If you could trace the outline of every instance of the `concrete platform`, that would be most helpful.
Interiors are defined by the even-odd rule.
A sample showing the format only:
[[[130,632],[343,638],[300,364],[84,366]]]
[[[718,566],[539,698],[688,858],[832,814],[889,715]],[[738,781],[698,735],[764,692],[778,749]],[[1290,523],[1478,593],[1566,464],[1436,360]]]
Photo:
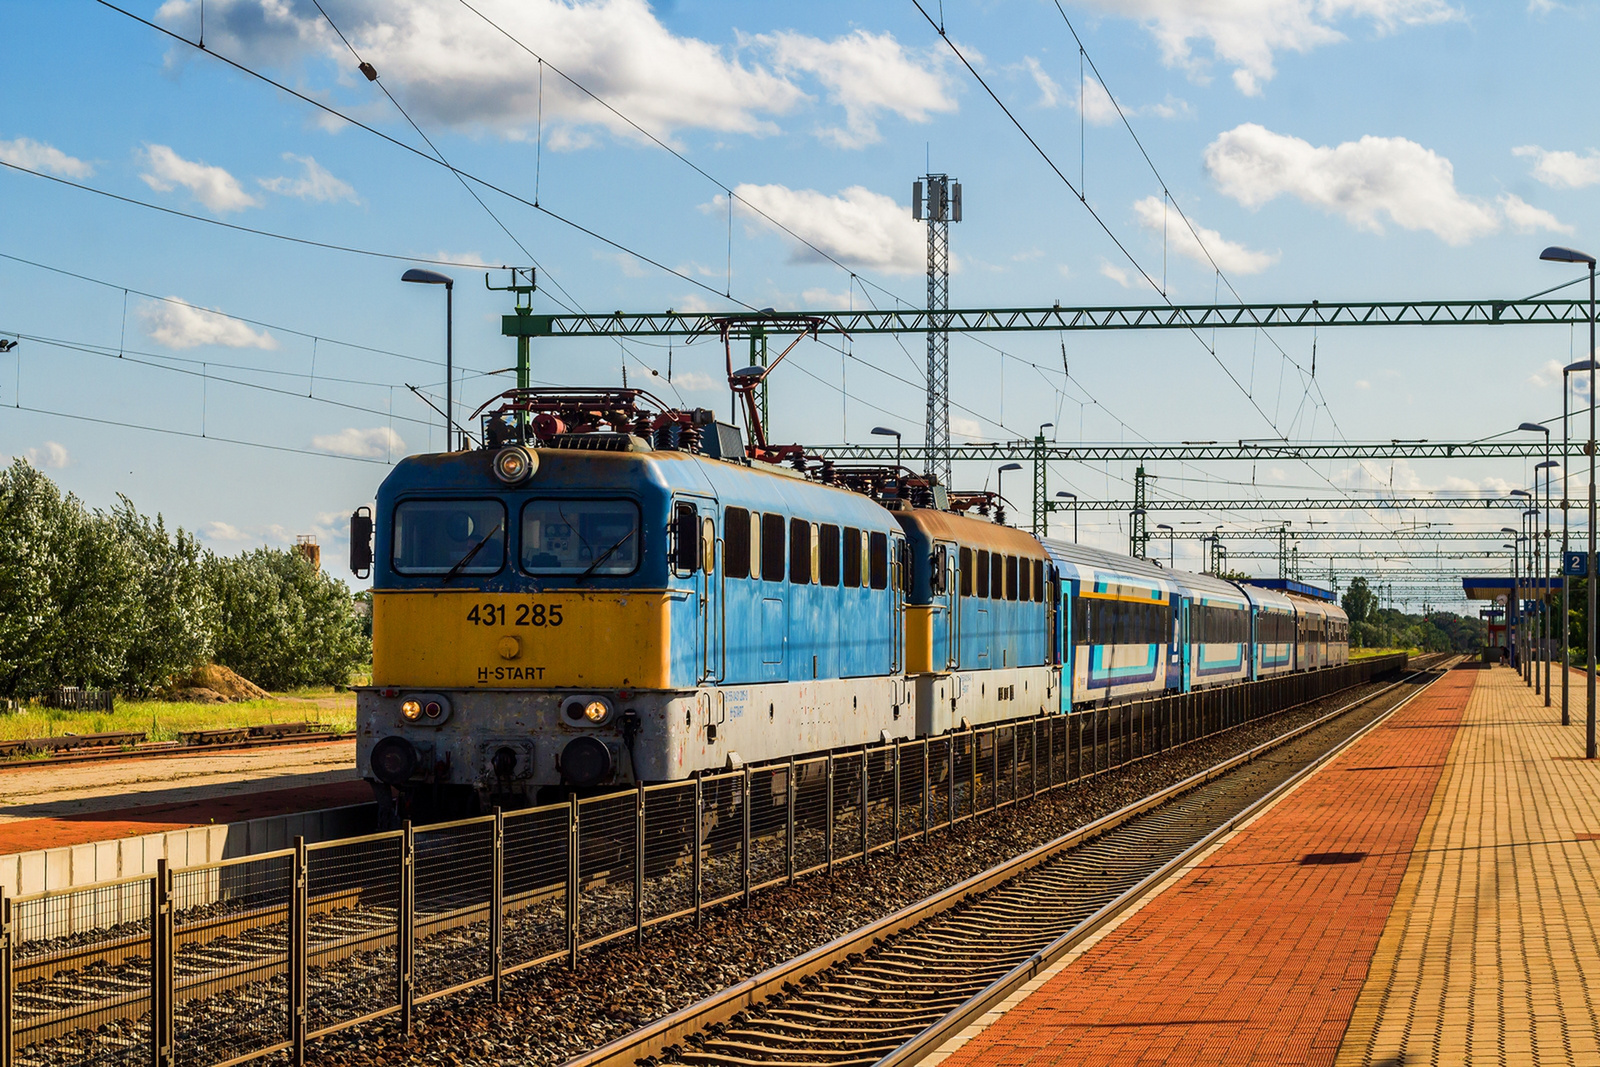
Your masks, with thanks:
[[[1460,668],[1167,883],[1160,891],[941,1049],[934,1062],[957,1065],[1118,1063],[1317,1064],[1600,1063],[1600,765],[1582,760],[1582,721],[1566,729],[1510,668]]]

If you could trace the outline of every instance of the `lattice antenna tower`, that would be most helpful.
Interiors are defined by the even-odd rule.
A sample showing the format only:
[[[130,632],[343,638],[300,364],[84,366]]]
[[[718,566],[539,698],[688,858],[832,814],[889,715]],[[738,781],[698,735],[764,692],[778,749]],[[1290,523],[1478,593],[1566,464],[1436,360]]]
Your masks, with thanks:
[[[927,306],[930,313],[930,326],[944,326],[946,322],[941,313],[949,310],[949,223],[962,221],[962,192],[960,183],[950,179],[946,174],[930,174],[913,183],[912,207],[913,219],[927,222]],[[936,449],[947,449],[950,443],[948,330],[943,328],[929,328],[927,340],[927,388],[925,441]],[[951,485],[952,467],[949,455],[929,451],[925,472],[945,487]]]

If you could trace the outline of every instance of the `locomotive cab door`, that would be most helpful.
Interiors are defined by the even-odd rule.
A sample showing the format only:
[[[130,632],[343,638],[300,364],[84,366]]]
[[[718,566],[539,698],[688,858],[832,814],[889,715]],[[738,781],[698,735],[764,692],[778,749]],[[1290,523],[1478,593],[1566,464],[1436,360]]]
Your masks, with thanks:
[[[675,574],[688,580],[693,601],[694,620],[691,628],[696,649],[694,660],[698,683],[719,681],[723,674],[721,654],[723,632],[716,532],[716,502],[710,499],[684,496],[674,499],[672,527],[672,561]]]
[[[956,572],[957,547],[954,543],[940,541],[934,544],[930,561],[931,579],[931,600],[934,610],[931,622],[933,639],[932,666],[937,670],[953,670],[959,663],[959,625],[958,621],[959,601]]]

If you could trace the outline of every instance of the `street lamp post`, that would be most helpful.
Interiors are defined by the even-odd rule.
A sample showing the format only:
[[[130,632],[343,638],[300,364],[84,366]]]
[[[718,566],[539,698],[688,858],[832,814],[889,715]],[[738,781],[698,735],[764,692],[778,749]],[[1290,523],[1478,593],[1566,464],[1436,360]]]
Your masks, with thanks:
[[[1168,530],[1169,538],[1169,569],[1175,569],[1175,530],[1170,524],[1157,524],[1157,530]]]
[[[1587,609],[1585,630],[1587,639],[1586,695],[1586,757],[1593,760],[1597,754],[1596,721],[1596,633],[1595,620],[1597,612],[1596,553],[1596,411],[1595,402],[1596,260],[1594,256],[1569,248],[1551,245],[1541,253],[1541,260],[1585,264],[1589,270],[1590,320],[1588,357],[1590,362],[1589,373],[1589,431],[1587,445],[1589,468],[1588,507],[1588,541],[1586,565]]]
[[[1545,492],[1543,510],[1545,526],[1540,553],[1541,573],[1543,577],[1543,587],[1541,591],[1541,656],[1544,668],[1544,703],[1547,708],[1552,705],[1551,682],[1552,658],[1549,645],[1554,636],[1554,623],[1553,606],[1550,602],[1551,572],[1550,548],[1551,540],[1550,500],[1553,469],[1560,465],[1554,461],[1547,459],[1536,466],[1536,472],[1543,469],[1545,478]]]
[[[1538,538],[1538,507],[1532,507],[1523,512],[1525,526],[1527,530],[1528,556],[1528,578],[1537,596],[1539,589]],[[1537,602],[1527,620],[1530,647],[1534,651],[1528,662],[1528,682],[1534,689],[1537,696],[1540,692],[1540,685],[1538,659],[1539,627],[1539,616],[1543,610]],[[1534,494],[1536,500],[1537,486],[1536,479]]]
[[[1515,669],[1519,669],[1522,655],[1522,648],[1517,636],[1520,620],[1520,606],[1519,571],[1518,567],[1521,536],[1519,530],[1504,526],[1501,532],[1510,536],[1514,541],[1504,547],[1512,548],[1512,584],[1505,618],[1510,665]]]
[[[1528,681],[1527,631],[1528,619],[1522,600],[1519,595],[1517,618],[1519,640],[1517,645],[1519,652],[1516,662],[1519,673]],[[1518,549],[1519,553],[1523,551],[1527,540],[1528,511],[1524,509],[1519,515],[1519,525],[1517,535]],[[1527,500],[1531,499],[1532,494],[1522,489],[1510,490],[1509,496]],[[1519,555],[1519,568],[1521,562]]]
[[[1003,477],[1004,473],[1023,469],[1021,463],[1011,462],[999,467],[997,473],[997,496],[1000,502],[997,508],[997,521],[1003,518],[1003,508],[1005,501],[1003,490]]]
[[[1072,500],[1073,522],[1073,541],[1075,545],[1078,541],[1078,499],[1075,493],[1063,491],[1059,491],[1054,495],[1058,498],[1069,498]]]
[[[1569,701],[1570,663],[1570,578],[1565,565],[1566,555],[1569,550],[1569,519],[1570,499],[1568,495],[1569,473],[1567,465],[1568,460],[1570,420],[1569,411],[1570,385],[1568,375],[1581,370],[1594,371],[1595,363],[1592,358],[1572,363],[1563,369],[1563,447],[1561,457],[1563,488],[1561,500],[1563,535],[1561,555],[1562,565],[1562,602],[1561,633],[1563,652],[1563,681],[1562,725],[1570,725]]]
[[[871,429],[870,434],[880,436],[893,436],[896,441],[896,477],[898,478],[901,465],[901,456],[902,450],[901,446],[902,434],[898,431],[882,426]]]
[[[446,419],[446,452],[453,451],[454,421],[453,396],[453,278],[433,271],[414,268],[406,270],[402,276],[402,282],[444,285],[447,297],[446,391],[445,415]]]

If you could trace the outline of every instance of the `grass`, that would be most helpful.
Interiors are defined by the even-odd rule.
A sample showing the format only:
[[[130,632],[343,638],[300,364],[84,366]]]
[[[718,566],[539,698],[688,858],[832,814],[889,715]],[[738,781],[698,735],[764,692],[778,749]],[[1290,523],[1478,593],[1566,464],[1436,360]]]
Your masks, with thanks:
[[[115,712],[78,712],[29,706],[14,714],[0,716],[0,740],[55,736],[70,733],[78,734],[144,730],[152,741],[174,740],[184,731],[299,721],[323,722],[342,734],[353,731],[355,722],[355,694],[324,687],[290,691],[263,699],[225,704],[204,704],[150,700],[118,700]]]
[[[1401,653],[1407,653],[1413,657],[1420,655],[1420,648],[1359,648],[1351,649],[1349,654],[1352,661]]]

